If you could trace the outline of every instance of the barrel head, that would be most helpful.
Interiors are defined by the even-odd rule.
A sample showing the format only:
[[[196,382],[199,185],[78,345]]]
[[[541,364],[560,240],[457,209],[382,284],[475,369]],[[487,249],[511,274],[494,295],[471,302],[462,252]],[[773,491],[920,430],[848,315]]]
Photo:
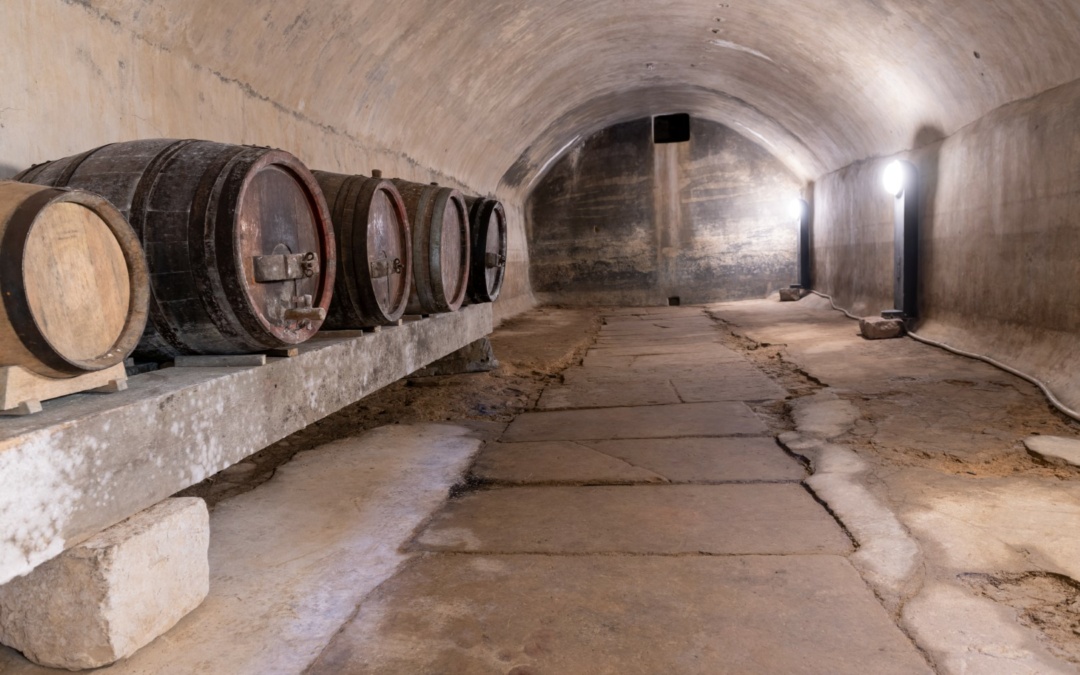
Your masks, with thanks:
[[[367,243],[367,260],[371,274],[371,284],[380,314],[385,315],[387,320],[395,320],[400,317],[408,300],[410,275],[410,234],[404,207],[400,203],[400,198],[390,191],[390,184],[385,188],[375,190],[371,198],[368,216]]]
[[[243,298],[265,330],[276,339],[288,344],[300,343],[309,338],[322,325],[314,313],[294,310],[328,307],[334,269],[332,239],[328,248],[329,220],[325,205],[314,181],[301,165],[269,157],[254,164],[245,180],[236,208],[234,256],[242,280]],[[268,154],[290,157],[284,153],[273,152]]]

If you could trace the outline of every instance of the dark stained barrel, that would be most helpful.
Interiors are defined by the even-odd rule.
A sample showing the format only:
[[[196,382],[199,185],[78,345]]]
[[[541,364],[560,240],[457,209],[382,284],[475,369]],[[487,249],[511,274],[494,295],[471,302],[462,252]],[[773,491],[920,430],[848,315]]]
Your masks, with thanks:
[[[84,191],[49,188],[13,182],[0,182],[0,366],[18,366],[47,377],[64,378],[119,365],[134,349],[146,324],[149,293],[147,266],[136,235],[118,210],[101,197]]]
[[[467,293],[470,303],[493,303],[498,297],[504,281],[507,251],[507,225],[504,207],[500,201],[482,198],[466,199],[470,215],[471,262]]]
[[[36,166],[18,176],[20,180],[44,185],[77,187],[101,194],[120,209],[139,236],[146,254],[151,285],[150,320],[136,351],[149,358],[168,359],[180,354],[241,354],[291,346],[307,340],[319,329],[331,300],[336,269],[334,238],[326,203],[313,176],[294,155],[277,150],[193,140],[156,139],[106,145],[83,154]]]
[[[394,323],[402,316],[408,303],[411,287],[412,246],[408,216],[403,199],[393,183],[380,177],[351,176],[315,170],[315,176],[329,205],[337,247],[337,270],[334,295],[323,329],[353,329]]]
[[[467,286],[470,256],[470,241],[468,215],[463,196],[459,191],[433,184],[427,185],[394,179],[394,183],[400,192],[411,217],[413,262],[413,284],[406,312],[410,314],[426,314],[456,311],[464,301]]]

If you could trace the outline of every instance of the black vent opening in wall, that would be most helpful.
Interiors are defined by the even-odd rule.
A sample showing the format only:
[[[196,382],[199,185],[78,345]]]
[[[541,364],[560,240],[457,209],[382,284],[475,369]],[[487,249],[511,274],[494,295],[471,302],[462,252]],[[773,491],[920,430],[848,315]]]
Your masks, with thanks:
[[[657,116],[653,118],[654,126],[654,144],[689,142],[690,138],[690,115],[685,113]]]
[[[673,296],[668,298],[668,306],[681,306],[681,300],[679,296]]]

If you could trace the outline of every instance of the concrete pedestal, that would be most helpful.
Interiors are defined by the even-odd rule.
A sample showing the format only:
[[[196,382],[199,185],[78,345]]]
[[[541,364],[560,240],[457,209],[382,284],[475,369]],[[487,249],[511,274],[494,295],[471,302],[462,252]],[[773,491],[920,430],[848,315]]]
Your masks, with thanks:
[[[206,598],[209,590],[209,517],[205,502],[196,498],[177,498],[164,501],[104,531],[19,578],[0,587],[0,642],[21,652],[31,661],[46,666],[76,670],[104,666],[129,656],[168,630]]]
[[[499,362],[494,353],[489,339],[484,337],[440,359],[429,366],[416,372],[416,376],[422,377],[484,372],[492,371],[499,367]]]
[[[481,304],[367,334],[320,334],[298,348],[295,358],[268,358],[265,366],[237,367],[168,368],[130,377],[128,390],[106,396],[80,394],[46,403],[42,412],[32,416],[0,419],[0,515],[0,584],[29,571],[75,544],[243,459],[257,451],[464,346],[492,332],[491,304]]]

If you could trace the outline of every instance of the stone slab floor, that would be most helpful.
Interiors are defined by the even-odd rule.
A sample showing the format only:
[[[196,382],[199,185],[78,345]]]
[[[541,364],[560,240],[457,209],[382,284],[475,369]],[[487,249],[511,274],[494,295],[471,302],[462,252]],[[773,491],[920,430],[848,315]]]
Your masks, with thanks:
[[[856,544],[805,485],[806,467],[780,446],[755,408],[785,398],[786,392],[740,353],[720,343],[717,324],[700,308],[611,311],[585,360],[544,391],[536,411],[519,415],[496,442],[486,443],[472,469],[477,489],[452,499],[418,532],[409,547],[418,557],[368,598],[309,670],[313,674],[350,673],[862,673],[927,673],[930,666],[848,560]]]
[[[177,628],[108,673],[506,674],[811,673],[1073,673],[1080,656],[1080,469],[1025,448],[1032,438],[1060,437],[1052,446],[1080,440],[1080,426],[1050,410],[1039,392],[1016,377],[907,339],[868,343],[855,324],[812,296],[797,303],[749,302],[700,307],[602,310],[604,324],[582,360],[548,381],[531,410],[503,423],[461,423],[486,430],[479,437],[460,426],[389,426],[300,455],[264,486],[222,502],[212,518],[212,597]],[[0,674],[47,673],[0,649]],[[445,489],[464,471],[467,478],[444,501]]]

